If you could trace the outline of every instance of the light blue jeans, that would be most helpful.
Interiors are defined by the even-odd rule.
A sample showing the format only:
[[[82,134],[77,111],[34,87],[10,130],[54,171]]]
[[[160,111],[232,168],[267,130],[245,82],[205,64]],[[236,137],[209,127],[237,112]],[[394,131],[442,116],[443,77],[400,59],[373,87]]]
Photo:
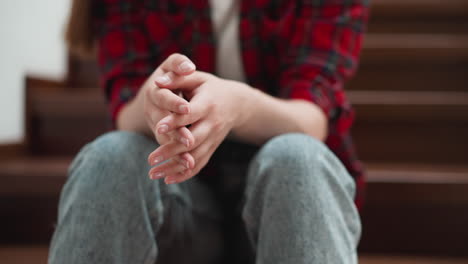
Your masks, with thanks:
[[[177,263],[230,263],[227,259],[234,261],[239,252],[232,253],[235,249],[250,250],[250,257],[236,259],[237,263],[251,262],[271,264],[282,263],[300,264],[305,263],[357,263],[357,247],[361,231],[360,220],[353,201],[355,189],[354,181],[340,162],[324,144],[308,136],[300,134],[286,134],[273,138],[256,151],[255,156],[250,157],[245,170],[228,161],[221,170],[223,175],[216,175],[214,180],[220,184],[209,184],[211,178],[204,181],[201,175],[181,184],[165,185],[163,181],[153,181],[148,178],[147,155],[157,147],[156,143],[142,135],[126,132],[110,132],[98,138],[83,148],[70,167],[68,180],[61,193],[57,226],[51,243],[49,259],[49,264],[98,263],[156,263],[160,264]],[[228,192],[239,196],[238,202],[230,203],[222,196]],[[241,191],[231,191],[225,182],[240,182]],[[239,239],[244,231],[248,240]],[[215,156],[211,162],[217,162]]]

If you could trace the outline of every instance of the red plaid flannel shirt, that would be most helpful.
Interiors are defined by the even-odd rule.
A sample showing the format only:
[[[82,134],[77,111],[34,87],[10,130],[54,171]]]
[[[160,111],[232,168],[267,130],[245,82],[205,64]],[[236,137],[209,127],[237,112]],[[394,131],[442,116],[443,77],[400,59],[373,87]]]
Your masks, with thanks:
[[[344,82],[355,72],[363,38],[363,33],[368,17],[368,0],[324,0],[320,1],[304,0],[244,0],[241,5],[239,30],[242,60],[248,84],[274,96],[308,100],[318,105],[325,113],[329,120],[329,132],[326,143],[342,162],[356,181],[358,189],[356,200],[358,208],[361,204],[364,184],[362,167],[355,153],[349,130],[354,118],[354,112],[343,90]],[[209,0],[95,0],[93,9],[98,48],[98,57],[101,73],[101,81],[114,120],[121,107],[137,94],[138,90],[145,80],[167,56],[176,52],[184,54],[193,60],[199,70],[213,73],[215,69],[215,41],[213,35]]]

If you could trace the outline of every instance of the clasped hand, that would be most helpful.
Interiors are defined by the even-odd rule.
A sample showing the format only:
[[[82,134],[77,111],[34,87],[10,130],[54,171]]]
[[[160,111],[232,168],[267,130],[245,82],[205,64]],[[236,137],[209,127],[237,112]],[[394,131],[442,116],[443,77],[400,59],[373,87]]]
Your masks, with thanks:
[[[243,105],[246,101],[245,91],[249,86],[239,82],[221,79],[211,74],[195,70],[195,65],[186,57],[179,54],[170,56],[155,72],[154,83],[146,92],[146,99],[144,105],[147,123],[151,128],[160,146],[148,156],[149,165],[154,166],[149,172],[150,179],[158,179],[165,178],[166,184],[180,183],[194,176],[206,165],[216,149],[226,137],[232,129],[242,124],[245,118]],[[157,118],[161,113],[165,113],[163,118]]]

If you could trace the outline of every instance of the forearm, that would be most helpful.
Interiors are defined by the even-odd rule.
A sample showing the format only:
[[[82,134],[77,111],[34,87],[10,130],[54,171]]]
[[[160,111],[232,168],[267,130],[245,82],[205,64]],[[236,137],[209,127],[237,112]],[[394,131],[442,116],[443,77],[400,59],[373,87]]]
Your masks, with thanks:
[[[128,131],[140,133],[150,136],[154,135],[153,134],[145,119],[144,112],[144,94],[145,88],[149,83],[151,76],[142,86],[139,91],[137,95],[130,101],[125,105],[122,108],[119,112],[116,119],[116,126],[118,130]]]
[[[243,112],[240,119],[241,121],[232,131],[233,136],[239,140],[259,145],[265,142],[272,137],[282,134],[295,132],[307,134],[321,141],[326,139],[328,122],[326,116],[320,108],[312,103],[302,100],[286,100],[273,97],[258,90],[250,87],[244,87],[245,99],[243,106],[238,109]]]

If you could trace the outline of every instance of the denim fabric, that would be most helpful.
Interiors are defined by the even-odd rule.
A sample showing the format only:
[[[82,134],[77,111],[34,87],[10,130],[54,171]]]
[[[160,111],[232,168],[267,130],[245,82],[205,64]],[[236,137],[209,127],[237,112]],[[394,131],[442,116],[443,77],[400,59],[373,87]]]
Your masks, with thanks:
[[[142,135],[126,132],[111,132],[100,137],[83,148],[71,165],[67,182],[62,191],[59,206],[58,224],[51,243],[49,263],[156,263],[160,264],[185,263],[228,263],[227,258],[242,263],[252,262],[259,263],[357,263],[356,250],[360,235],[360,220],[353,201],[355,189],[353,180],[336,157],[320,142],[302,134],[287,134],[273,138],[259,149],[251,147],[246,155],[232,153],[232,160],[221,155],[228,147],[223,143],[210,163],[218,163],[220,169],[214,185],[198,176],[184,183],[166,186],[162,181],[151,181],[146,175],[150,168],[146,161],[147,155],[157,147],[156,143]],[[239,258],[240,251],[247,256]]]

